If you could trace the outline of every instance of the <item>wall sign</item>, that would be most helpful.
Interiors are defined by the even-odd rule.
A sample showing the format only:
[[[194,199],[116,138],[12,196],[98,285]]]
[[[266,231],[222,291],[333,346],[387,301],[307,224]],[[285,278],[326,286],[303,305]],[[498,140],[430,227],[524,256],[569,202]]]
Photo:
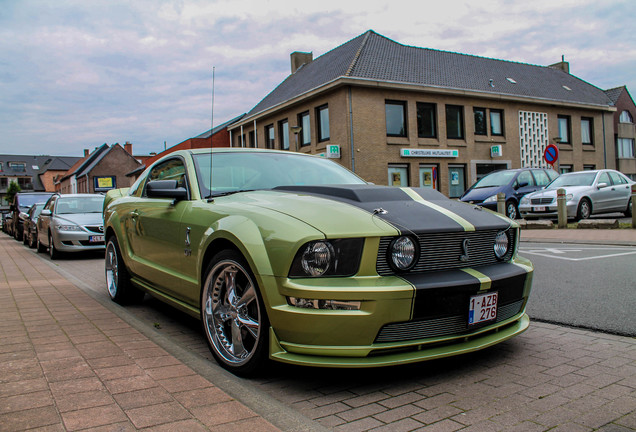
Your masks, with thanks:
[[[95,192],[101,192],[110,190],[116,188],[116,176],[103,176],[97,177],[97,175],[94,179],[94,188]]]
[[[491,147],[491,157],[500,157],[503,155],[502,146],[503,145],[494,145],[492,146]]]
[[[436,157],[457,158],[459,155],[458,150],[444,149],[401,149],[401,157]]]

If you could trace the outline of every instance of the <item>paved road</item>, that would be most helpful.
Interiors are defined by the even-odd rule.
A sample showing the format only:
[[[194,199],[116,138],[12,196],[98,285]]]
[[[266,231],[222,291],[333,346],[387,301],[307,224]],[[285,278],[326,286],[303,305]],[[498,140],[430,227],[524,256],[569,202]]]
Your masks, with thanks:
[[[636,336],[636,273],[634,265],[636,261],[636,247],[569,244],[561,245],[550,243],[521,243],[520,254],[531,260],[535,267],[533,290],[528,305],[528,313],[534,318],[556,323],[610,332],[630,336]]]
[[[636,430],[636,339],[534,322],[527,332],[511,340],[474,354],[402,367],[362,370],[321,369],[274,365],[260,379],[242,380],[219,372],[220,381],[214,383],[238,400],[273,399],[326,429],[341,431],[385,430],[395,432],[406,430],[447,431],[546,431],[619,431]],[[94,256],[50,262],[47,256],[42,258],[122,316],[130,318],[156,336],[156,341],[169,350],[184,350],[197,358],[210,361],[197,364],[207,370],[220,370],[212,360],[197,321],[148,297],[140,306],[122,308],[109,301],[104,286],[103,259]],[[277,413],[260,411],[267,418]]]

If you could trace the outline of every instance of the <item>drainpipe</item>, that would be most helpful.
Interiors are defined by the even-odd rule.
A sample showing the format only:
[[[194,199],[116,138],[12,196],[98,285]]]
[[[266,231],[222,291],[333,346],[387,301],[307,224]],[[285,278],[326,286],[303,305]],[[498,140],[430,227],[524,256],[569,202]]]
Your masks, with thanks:
[[[256,120],[253,121],[254,133],[254,138],[255,148],[258,148],[257,130],[256,127]]]
[[[352,108],[352,96],[351,85],[348,89],[349,104],[349,108],[350,130],[350,141],[351,163],[351,171],[355,173],[355,163],[354,142],[353,131]]]
[[[606,145],[606,140],[605,121],[605,113],[602,114],[603,135],[603,147],[604,153],[603,151],[604,159],[604,168],[607,168],[607,164]]]

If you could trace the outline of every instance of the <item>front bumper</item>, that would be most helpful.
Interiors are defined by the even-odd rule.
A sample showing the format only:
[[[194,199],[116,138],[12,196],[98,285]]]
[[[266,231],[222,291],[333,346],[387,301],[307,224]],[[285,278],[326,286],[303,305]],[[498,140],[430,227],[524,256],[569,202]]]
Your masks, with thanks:
[[[91,250],[96,250],[105,249],[104,235],[85,231],[61,231],[57,230],[52,234],[53,238],[52,240],[56,249],[62,252],[77,252]],[[91,239],[95,240],[95,238],[102,238],[98,241],[91,241]]]
[[[553,204],[545,205],[537,205],[525,204],[519,206],[519,212],[522,218],[526,219],[539,218],[558,218],[558,212],[557,203]],[[569,200],[566,204],[566,211],[568,219],[572,219],[576,217],[578,208],[578,203]]]
[[[329,299],[335,297],[340,300],[361,300],[361,309],[353,311],[320,310],[296,308],[285,304],[270,309],[270,357],[275,360],[293,364],[329,367],[367,367],[403,364],[471,352],[499,343],[525,331],[529,325],[529,318],[524,312],[531,287],[533,271],[532,264],[523,258],[517,258],[513,262],[477,268],[428,273],[405,278],[391,277],[350,278],[347,285],[334,287],[335,282],[343,279],[286,281],[281,288],[283,296]],[[499,292],[498,319],[472,328],[468,324],[469,298],[475,294],[495,291]],[[317,286],[316,281],[332,285],[321,287]],[[303,282],[313,282],[309,287]]]

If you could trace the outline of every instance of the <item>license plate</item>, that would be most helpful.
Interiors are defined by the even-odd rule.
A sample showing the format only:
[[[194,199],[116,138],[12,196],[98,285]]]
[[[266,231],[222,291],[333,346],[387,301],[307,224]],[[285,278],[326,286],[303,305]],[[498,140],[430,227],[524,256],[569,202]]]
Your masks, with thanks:
[[[546,207],[544,206],[536,206],[538,207],[533,207],[533,211],[536,212],[542,212],[546,211]]]
[[[484,322],[495,320],[497,315],[497,308],[498,292],[493,292],[470,297],[468,325],[472,325]]]
[[[99,235],[95,236],[89,236],[89,242],[93,243],[100,242],[104,242],[104,236],[102,235]]]

